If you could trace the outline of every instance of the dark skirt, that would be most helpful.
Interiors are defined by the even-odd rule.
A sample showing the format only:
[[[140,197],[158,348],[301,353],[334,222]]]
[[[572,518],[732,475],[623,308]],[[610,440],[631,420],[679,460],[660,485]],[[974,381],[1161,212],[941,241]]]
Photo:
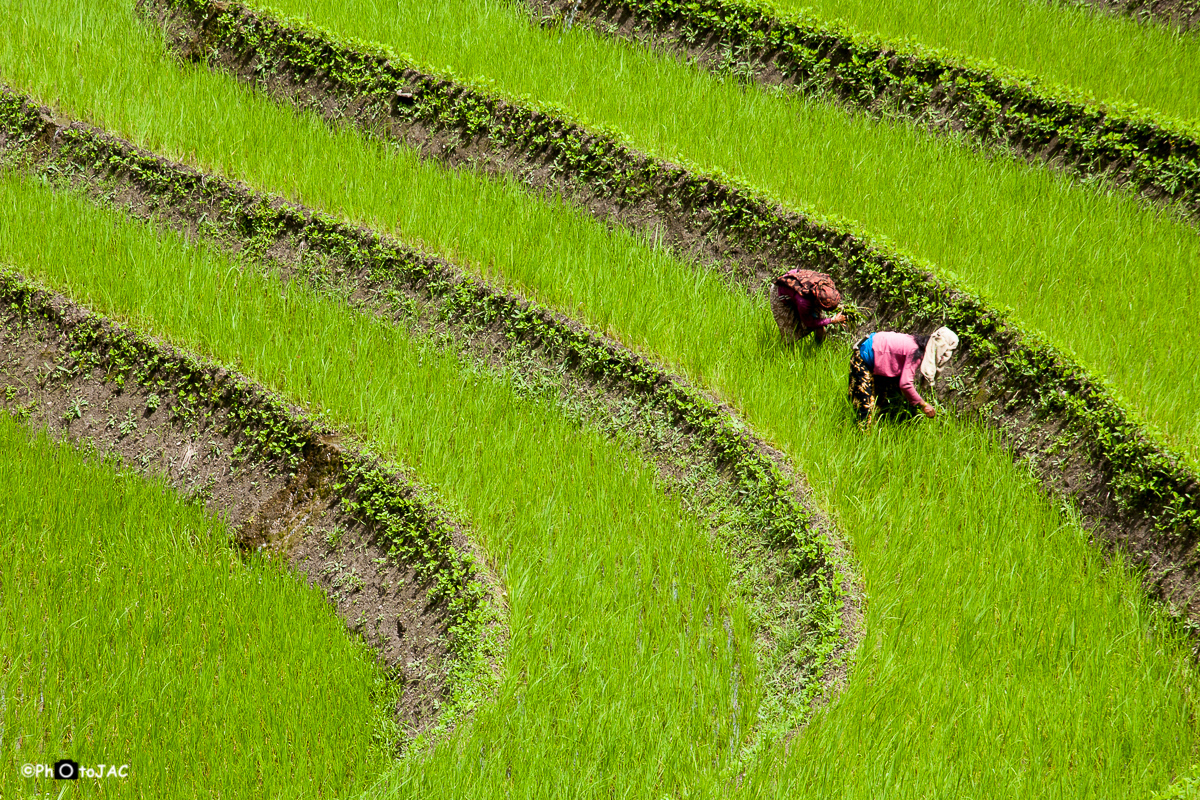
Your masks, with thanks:
[[[856,413],[859,424],[863,426],[869,425],[873,419],[876,410],[878,399],[875,383],[875,377],[858,350],[862,340],[853,349],[850,364],[848,397]]]
[[[860,354],[860,347],[865,337],[857,342],[853,350],[850,363],[848,396],[861,427],[868,428],[880,414],[895,414],[900,417],[904,417],[912,413],[912,407],[900,391],[898,378],[875,375]]]

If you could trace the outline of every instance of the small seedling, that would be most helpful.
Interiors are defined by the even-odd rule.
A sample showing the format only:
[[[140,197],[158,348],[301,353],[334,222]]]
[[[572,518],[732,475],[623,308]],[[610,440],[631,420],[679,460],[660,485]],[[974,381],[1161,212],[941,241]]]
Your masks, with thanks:
[[[24,405],[16,408],[12,413],[15,419],[23,422],[29,419],[37,404],[37,400],[32,400]]]
[[[341,525],[336,525],[325,532],[324,537],[326,544],[330,547],[337,547],[340,543],[346,531]]]
[[[80,419],[85,411],[89,407],[89,402],[83,397],[77,396],[63,415],[63,420],[68,421]]]

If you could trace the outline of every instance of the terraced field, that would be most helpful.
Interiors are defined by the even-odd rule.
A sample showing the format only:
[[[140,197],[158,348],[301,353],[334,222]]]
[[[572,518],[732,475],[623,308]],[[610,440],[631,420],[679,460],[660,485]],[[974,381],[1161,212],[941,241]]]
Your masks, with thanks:
[[[906,125],[878,125],[834,107],[748,90],[732,81],[721,84],[673,60],[581,33],[569,50],[508,7],[445,4],[380,18],[368,8],[296,6],[320,23],[346,35],[375,38],[411,52],[420,64],[444,65],[436,72],[487,76],[501,93],[566,107],[575,119],[625,130],[639,150],[727,175],[817,219],[853,219],[841,228],[892,242],[941,276],[957,276],[962,284],[1014,310],[1023,327],[1043,333],[1094,372],[1106,376],[1167,442],[1197,464],[1198,411],[1169,388],[1181,384],[1189,397],[1200,390],[1192,376],[1171,370],[1157,341],[1191,342],[1194,330],[1173,324],[1196,289],[1195,272],[1185,267],[1200,258],[1194,227],[1172,215],[1146,214],[1142,205],[1121,193],[1080,190],[1063,177],[1007,158],[1002,164],[968,147],[931,138]],[[37,83],[56,93],[70,78],[47,69]],[[1141,280],[1134,283],[1110,280],[1112,269],[1135,269]],[[220,48],[222,37],[215,17],[205,47]],[[1071,287],[1072,314],[1062,314],[1064,288]],[[345,90],[359,94],[378,88],[368,82]],[[761,246],[747,256],[761,260],[768,255]],[[403,22],[419,15],[427,20],[419,27]],[[254,59],[248,50],[228,59]],[[1109,324],[1115,314],[1127,324]]]
[[[650,48],[605,33],[605,8],[505,3],[290,3],[282,12],[202,0],[0,1],[0,319],[0,472],[4,621],[0,628],[0,796],[59,792],[60,784],[22,768],[64,759],[129,768],[67,785],[64,796],[562,797],[1191,796],[1197,785],[1195,546],[1200,519],[1195,371],[1180,367],[1200,329],[1187,320],[1196,289],[1189,122],[1163,121],[1161,138],[1125,141],[1121,166],[996,154],[997,136],[968,139],[793,82],[765,89],[710,53],[690,65],[649,21]],[[764,284],[792,263],[830,270],[851,300],[857,330],[955,327],[964,337],[934,420],[892,415],[866,434],[854,426],[844,394],[851,335],[784,348],[765,305]],[[1182,82],[1169,113],[1197,99]]]
[[[974,62],[986,68],[1019,74],[1033,83],[1054,86],[1107,105],[1134,106],[1156,110],[1181,121],[1196,121],[1200,99],[1200,41],[1168,25],[1139,24],[1062,3],[981,2],[958,0],[954,2],[866,3],[800,2],[796,0],[772,0],[766,3],[726,3],[723,8],[738,8],[798,21],[813,28],[827,28],[851,39],[876,37],[897,52],[931,51],[931,56]],[[695,9],[715,11],[723,6],[716,3],[687,3],[628,0],[604,1],[579,4],[585,15],[619,7],[663,14],[684,14]]]

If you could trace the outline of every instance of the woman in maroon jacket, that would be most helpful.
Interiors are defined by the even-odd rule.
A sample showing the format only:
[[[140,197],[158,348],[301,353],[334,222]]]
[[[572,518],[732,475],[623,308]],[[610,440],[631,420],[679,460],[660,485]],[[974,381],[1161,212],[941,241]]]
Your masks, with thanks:
[[[835,310],[842,299],[829,275],[808,270],[794,269],[775,280],[770,290],[770,303],[773,316],[785,343],[793,343],[813,332],[818,343],[826,339],[826,327],[831,324],[843,323],[847,320],[845,313],[826,318],[825,313]]]
[[[854,349],[850,363],[849,397],[857,413],[860,424],[870,426],[876,410],[881,386],[877,378],[897,379],[899,389],[912,405],[917,406],[930,418],[936,415],[936,409],[921,397],[914,384],[918,374],[926,379],[932,390],[937,375],[945,367],[958,343],[958,336],[950,328],[940,327],[930,337],[892,332],[876,332],[861,340]]]

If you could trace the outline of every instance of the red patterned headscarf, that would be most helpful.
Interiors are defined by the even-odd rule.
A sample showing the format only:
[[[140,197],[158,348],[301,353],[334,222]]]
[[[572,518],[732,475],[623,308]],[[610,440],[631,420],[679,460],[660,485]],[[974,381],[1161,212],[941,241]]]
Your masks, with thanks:
[[[799,295],[814,300],[825,310],[831,310],[837,307],[841,301],[841,297],[830,276],[826,274],[804,269],[794,269],[777,279],[777,283],[781,283],[789,287]]]

